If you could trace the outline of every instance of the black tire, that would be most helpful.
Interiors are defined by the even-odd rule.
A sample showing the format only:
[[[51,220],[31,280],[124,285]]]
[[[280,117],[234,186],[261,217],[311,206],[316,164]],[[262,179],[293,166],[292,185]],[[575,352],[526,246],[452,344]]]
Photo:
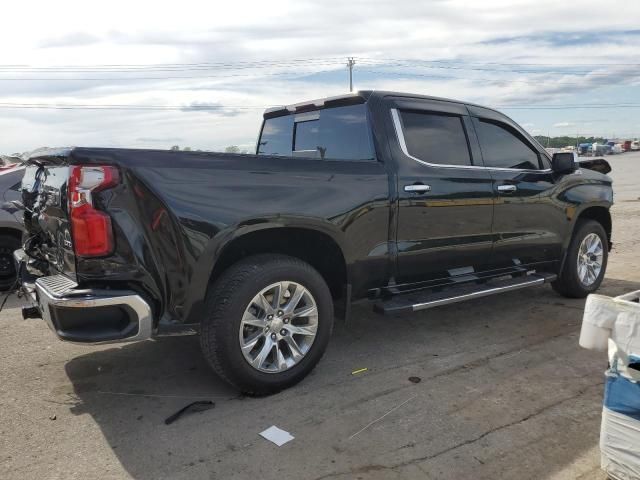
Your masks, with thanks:
[[[17,273],[15,267],[13,252],[21,247],[21,240],[11,235],[2,234],[4,235],[0,235],[0,291],[6,291],[15,286]]]
[[[296,384],[309,374],[321,358],[327,346],[333,328],[333,301],[329,290],[322,276],[310,265],[296,258],[275,254],[262,254],[249,257],[229,267],[209,288],[205,302],[206,315],[201,322],[200,342],[203,354],[214,371],[222,378],[245,394],[256,396],[272,394]],[[318,323],[316,336],[307,353],[299,362],[287,370],[276,373],[267,373],[257,370],[248,363],[241,351],[239,339],[241,321],[245,310],[252,300],[261,290],[274,283],[287,280],[297,282],[308,290],[315,300],[318,313]]]
[[[606,232],[601,224],[593,220],[579,220],[576,226],[567,253],[562,270],[557,280],[552,283],[552,286],[557,293],[569,298],[583,298],[597,290],[600,286],[606,271],[608,256],[608,240]],[[585,237],[592,233],[599,236],[603,246],[602,268],[596,280],[590,285],[585,284],[579,279],[577,262],[578,254],[578,250]]]

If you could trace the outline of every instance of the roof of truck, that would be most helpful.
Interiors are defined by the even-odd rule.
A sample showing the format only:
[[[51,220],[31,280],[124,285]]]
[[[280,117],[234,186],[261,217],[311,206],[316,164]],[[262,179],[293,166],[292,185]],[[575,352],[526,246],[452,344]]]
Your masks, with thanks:
[[[360,91],[334,96],[300,102],[298,103],[267,108],[264,113],[264,117],[267,118],[312,110],[330,106],[347,105],[366,102],[372,98],[381,98],[389,96],[441,101],[456,103],[495,110],[489,107],[454,99],[425,95],[402,92],[375,90],[360,90]]]

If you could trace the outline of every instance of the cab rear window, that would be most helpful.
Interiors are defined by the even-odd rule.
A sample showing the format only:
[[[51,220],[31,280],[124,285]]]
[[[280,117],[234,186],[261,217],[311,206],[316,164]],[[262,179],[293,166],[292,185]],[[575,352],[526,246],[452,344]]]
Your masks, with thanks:
[[[358,104],[266,119],[264,123],[257,150],[258,154],[324,159],[349,160],[371,160],[375,159],[370,133],[365,104]]]

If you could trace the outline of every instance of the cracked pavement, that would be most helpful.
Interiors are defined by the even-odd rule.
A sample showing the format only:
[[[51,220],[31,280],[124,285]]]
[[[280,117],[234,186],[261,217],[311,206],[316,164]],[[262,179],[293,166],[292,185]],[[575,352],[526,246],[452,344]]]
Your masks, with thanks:
[[[196,337],[176,337],[122,346],[85,347],[57,342],[41,320],[20,321],[19,301],[13,296],[0,317],[0,479],[266,479],[542,479],[602,479],[598,443],[606,354],[582,350],[577,344],[584,301],[563,299],[544,286],[398,317],[379,317],[365,305],[355,307],[350,324],[337,323],[327,354],[313,373],[298,386],[269,398],[243,398],[219,380],[204,364]],[[640,266],[637,254],[640,235],[640,188],[634,181],[640,178],[640,152],[610,157],[615,184],[614,245],[601,293],[614,296],[640,288]],[[193,400],[215,400],[216,408],[186,415],[167,427],[163,419]],[[272,424],[290,432],[296,439],[279,448],[257,435]],[[366,367],[367,371],[354,376],[351,371]],[[409,377],[420,377],[420,383],[410,382]]]

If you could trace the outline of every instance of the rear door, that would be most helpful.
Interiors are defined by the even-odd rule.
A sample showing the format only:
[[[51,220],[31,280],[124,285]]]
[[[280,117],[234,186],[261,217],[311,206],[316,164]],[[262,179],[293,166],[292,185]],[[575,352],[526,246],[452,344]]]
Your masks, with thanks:
[[[399,284],[460,277],[487,269],[492,247],[491,229],[493,210],[493,196],[492,179],[488,171],[483,168],[473,128],[465,106],[457,103],[422,99],[394,99],[391,114],[395,139],[390,142],[397,165],[397,177],[399,201],[399,211],[397,223],[397,267]]]
[[[560,260],[562,252],[562,242],[565,234],[567,221],[564,210],[553,197],[555,182],[550,166],[550,161],[543,149],[520,127],[513,121],[497,112],[479,107],[469,106],[482,153],[484,164],[491,173],[495,198],[495,205],[493,223],[494,245],[491,263],[498,267],[511,267],[521,265],[539,265]]]

